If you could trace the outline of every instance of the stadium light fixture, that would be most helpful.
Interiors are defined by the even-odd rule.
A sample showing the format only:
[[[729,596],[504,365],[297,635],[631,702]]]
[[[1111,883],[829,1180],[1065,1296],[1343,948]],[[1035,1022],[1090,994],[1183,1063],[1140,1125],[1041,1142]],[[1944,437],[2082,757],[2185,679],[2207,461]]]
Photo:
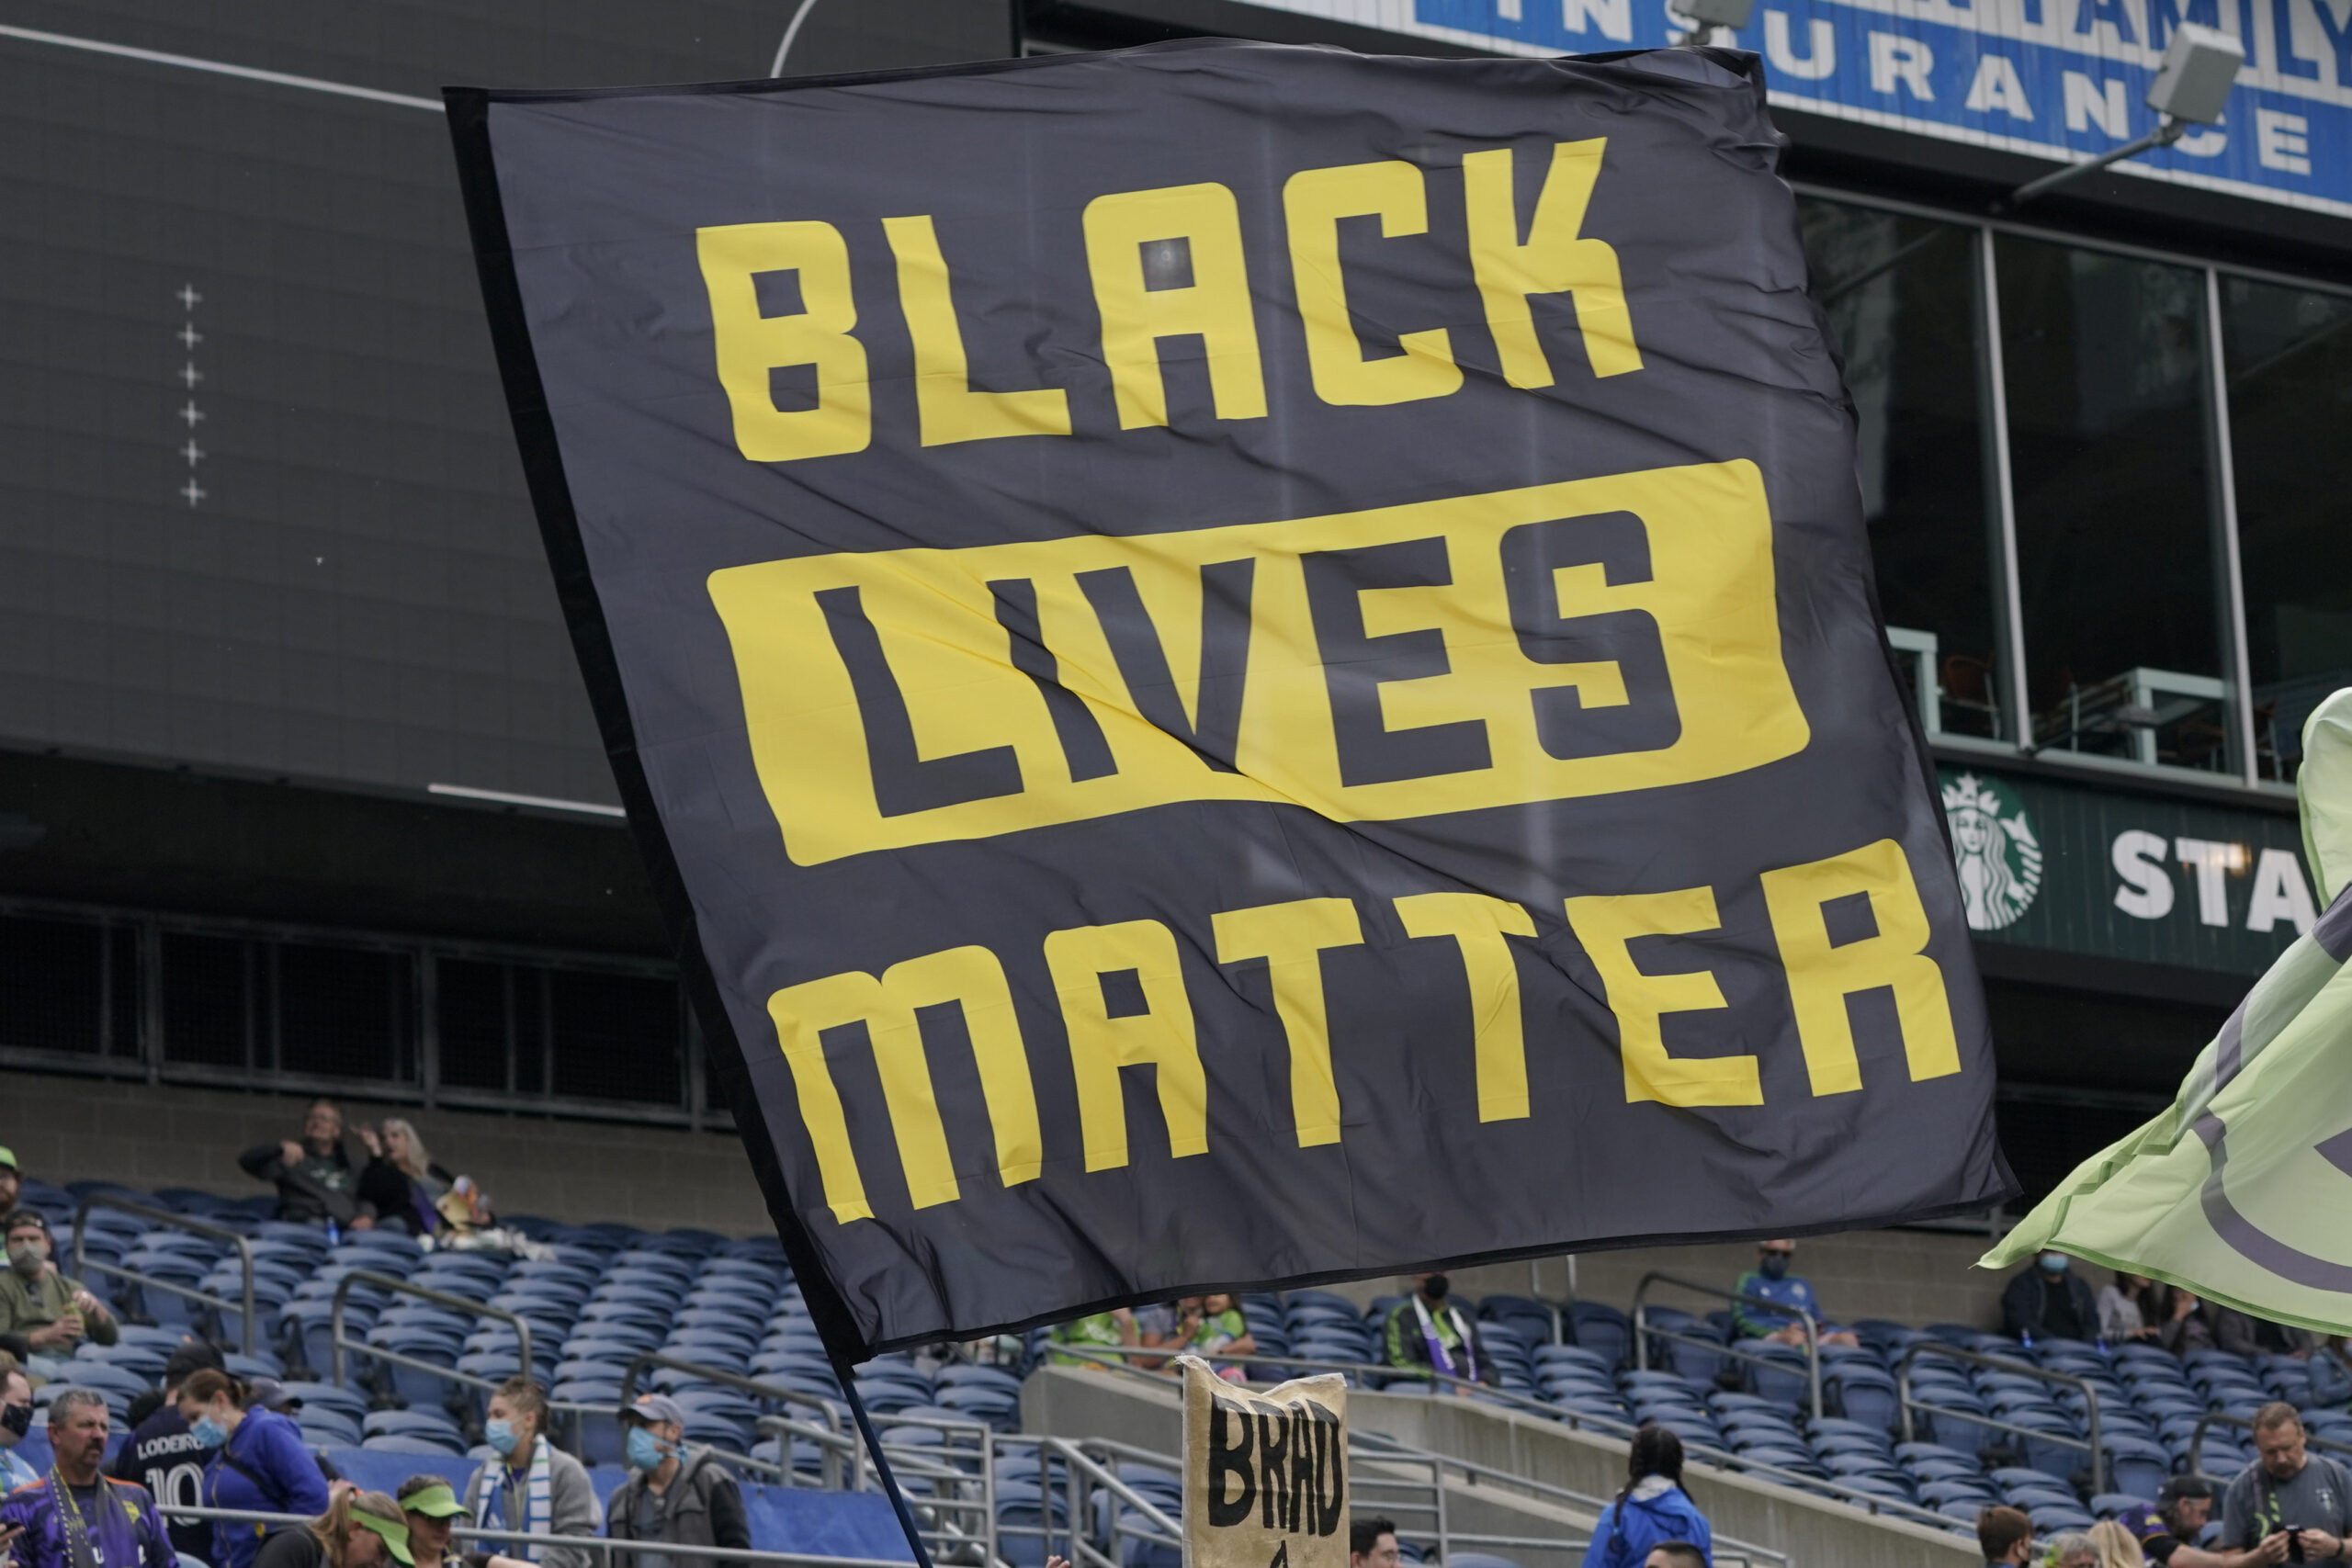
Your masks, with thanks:
[[[1716,28],[1728,28],[1735,32],[1747,25],[1753,8],[1753,0],[1678,0],[1671,7],[1675,14],[1688,19],[1692,25],[1692,32],[1684,41],[1687,47],[1699,47],[1712,43]]]
[[[2014,208],[2059,186],[2154,148],[2172,145],[2193,125],[2218,123],[2245,56],[2242,42],[2213,28],[2184,23],[2175,30],[2144,101],[2162,117],[2157,130],[2090,160],[2063,169],[2031,182],[2014,192],[2006,204]]]

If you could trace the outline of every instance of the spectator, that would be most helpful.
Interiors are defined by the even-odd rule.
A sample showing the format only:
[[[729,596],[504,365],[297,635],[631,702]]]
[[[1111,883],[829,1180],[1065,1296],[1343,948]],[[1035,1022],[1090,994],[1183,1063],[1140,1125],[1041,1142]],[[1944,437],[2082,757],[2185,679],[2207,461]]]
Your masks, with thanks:
[[[19,1455],[17,1449],[29,1430],[34,1411],[30,1379],[12,1357],[7,1357],[5,1371],[0,1371],[0,1495],[40,1481],[40,1477]]]
[[[2136,1504],[2117,1515],[2116,1519],[2138,1541],[2145,1561],[2165,1568],[2222,1568],[2224,1559],[2194,1544],[2210,1520],[2212,1500],[2211,1487],[2199,1476],[2182,1474],[2168,1477],[2162,1485],[2155,1505]]]
[[[1400,1557],[1394,1522],[1384,1517],[1351,1518],[1349,1568],[1398,1568]]]
[[[1652,1549],[1643,1568],[1710,1568],[1706,1553],[1693,1542],[1677,1540],[1661,1543]]]
[[[1450,1280],[1442,1271],[1412,1275],[1413,1292],[1386,1314],[1383,1334],[1385,1359],[1389,1366],[1425,1367],[1444,1375],[1489,1383],[1498,1382],[1498,1375],[1473,1323],[1455,1306],[1449,1304]]]
[[[1634,1431],[1629,1455],[1628,1483],[1602,1511],[1595,1524],[1582,1568],[1643,1568],[1654,1548],[1669,1540],[1696,1544],[1704,1557],[1712,1559],[1712,1527],[1679,1486],[1684,1454],[1679,1438],[1669,1427],[1647,1422]]]
[[[1179,1314],[1174,1343],[1183,1348],[1203,1356],[1244,1355],[1255,1352],[1258,1348],[1236,1297],[1222,1293],[1201,1298],[1187,1298]]]
[[[2110,1344],[2154,1337],[2156,1330],[2146,1323],[2141,1307],[2154,1282],[2145,1277],[2118,1271],[2109,1284],[2102,1288],[2097,1299],[2100,1336]]]
[[[2100,1568],[2098,1547],[2090,1535],[2084,1532],[2071,1531],[2057,1535],[2050,1541],[2044,1561],[2045,1568]]]
[[[486,1413],[485,1441],[500,1455],[500,1462],[483,1466],[470,1478],[464,1501],[476,1524],[482,1529],[503,1529],[527,1535],[596,1536],[604,1521],[594,1486],[580,1461],[552,1445],[544,1433],[548,1408],[545,1390],[531,1377],[520,1373],[506,1380],[493,1394]],[[597,1555],[590,1550],[519,1543],[510,1555],[553,1568],[595,1568]]]
[[[2294,1558],[2306,1562],[2341,1562],[2346,1558],[2346,1537],[2352,1532],[2352,1476],[2334,1459],[2306,1452],[2304,1429],[2296,1408],[2283,1402],[2263,1404],[2254,1418],[2254,1438],[2258,1458],[2230,1483],[2224,1495],[2222,1545],[2226,1551],[2249,1553],[2244,1562],[2274,1563]]]
[[[12,1149],[0,1145],[0,1215],[16,1212],[21,1190],[21,1174]]]
[[[209,1455],[203,1488],[205,1506],[215,1508],[306,1516],[326,1512],[330,1502],[329,1486],[294,1421],[253,1401],[250,1389],[222,1371],[204,1368],[189,1374],[181,1385],[175,1405],[191,1436]],[[204,1555],[213,1568],[252,1568],[264,1540],[265,1528],[252,1523],[215,1521],[211,1550]]]
[[[2184,1356],[2190,1350],[2213,1348],[2214,1342],[2211,1323],[2195,1294],[2180,1288],[2160,1285],[2152,1287],[2148,1304],[2143,1312],[2155,1326],[2154,1343],[2177,1356]]]
[[[401,1118],[384,1120],[379,1129],[363,1125],[356,1134],[371,1156],[359,1176],[356,1190],[360,1202],[374,1213],[379,1224],[422,1236],[439,1228],[438,1202],[458,1180],[452,1173],[434,1162],[412,1123]]]
[[[322,1227],[334,1225],[348,1229],[370,1229],[375,1210],[359,1200],[356,1178],[343,1143],[344,1122],[340,1109],[324,1098],[313,1101],[306,1111],[301,1139],[257,1146],[240,1156],[240,1165],[249,1175],[275,1184],[278,1190],[278,1217],[281,1221]]]
[[[119,1339],[119,1325],[109,1310],[79,1282],[60,1274],[51,1260],[51,1239],[47,1220],[38,1211],[20,1209],[7,1216],[5,1234],[9,1269],[0,1280],[0,1332],[22,1334],[30,1349],[71,1357],[74,1345],[85,1336],[100,1346],[114,1346]]]
[[[408,1568],[413,1562],[405,1517],[397,1502],[385,1495],[345,1486],[337,1489],[332,1503],[317,1517],[300,1524],[273,1530],[262,1540],[255,1562],[258,1568],[383,1568],[390,1562]]]
[[[396,1495],[409,1530],[409,1546],[414,1568],[452,1568],[448,1555],[453,1519],[464,1517],[464,1506],[457,1500],[451,1482],[439,1475],[416,1475],[402,1482]],[[454,1561],[467,1568],[524,1568],[519,1560],[480,1551],[460,1552]]]
[[[1048,1343],[1110,1349],[1136,1346],[1141,1343],[1135,1313],[1124,1306],[1106,1313],[1093,1314],[1053,1325],[1048,1332]],[[1112,1363],[1085,1357],[1048,1354],[1050,1364],[1080,1366],[1104,1371]]]
[[[661,1542],[676,1548],[710,1547],[748,1550],[752,1541],[739,1483],[707,1447],[684,1442],[684,1410],[666,1395],[647,1393],[621,1411],[629,1475],[608,1498],[605,1532],[610,1539]],[[637,1568],[673,1568],[673,1560],[698,1555],[684,1551],[621,1554],[624,1564],[633,1558]]]
[[[2087,1283],[2071,1269],[2069,1257],[2061,1252],[2044,1251],[2007,1286],[2001,1300],[2005,1333],[2028,1343],[2058,1337],[2090,1342],[2098,1337],[2099,1322],[2096,1300]]]
[[[115,1479],[142,1483],[161,1506],[205,1506],[204,1474],[210,1451],[194,1434],[177,1404],[180,1393],[189,1379],[201,1371],[220,1371],[224,1364],[220,1351],[210,1344],[196,1341],[177,1346],[164,1362],[163,1402],[136,1427],[108,1468]],[[175,1553],[209,1561],[215,1550],[212,1522],[165,1517]]]
[[[1733,1289],[1737,1295],[1760,1298],[1786,1310],[1780,1311],[1747,1301],[1736,1302],[1732,1312],[1736,1337],[1794,1346],[1804,1346],[1807,1339],[1802,1316],[1814,1318],[1820,1345],[1858,1346],[1858,1336],[1844,1327],[1824,1322],[1815,1292],[1806,1278],[1788,1272],[1795,1247],[1794,1240],[1778,1239],[1760,1243],[1758,1267],[1739,1276]]]
[[[153,1500],[143,1488],[106,1476],[100,1467],[110,1433],[109,1413],[102,1396],[94,1391],[69,1387],[55,1395],[50,1405],[48,1428],[53,1461],[48,1476],[9,1495],[0,1506],[0,1530],[22,1529],[10,1551],[18,1568],[177,1568],[177,1561]]]
[[[1988,1568],[2019,1568],[2030,1562],[2033,1529],[2030,1517],[2018,1508],[1993,1505],[1981,1510],[1975,1524],[1982,1556]]]
[[[2096,1568],[2144,1568],[2146,1560],[2135,1537],[2114,1518],[2096,1521],[2088,1533],[2097,1551]]]
[[[2214,1303],[2209,1303],[2211,1327],[2218,1348],[2243,1356],[2278,1354],[2306,1359],[2319,1342],[2319,1337],[2306,1330],[2287,1325]]]

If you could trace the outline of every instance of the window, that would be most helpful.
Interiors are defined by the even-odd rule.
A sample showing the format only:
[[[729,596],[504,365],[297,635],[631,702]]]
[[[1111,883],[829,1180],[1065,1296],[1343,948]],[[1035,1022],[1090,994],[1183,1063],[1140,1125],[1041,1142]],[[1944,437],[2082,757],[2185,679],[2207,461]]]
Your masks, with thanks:
[[[92,921],[0,916],[0,1045],[93,1055],[129,1055],[135,1033],[135,949],[130,930]]]
[[[1858,417],[1858,479],[1876,563],[1878,593],[1899,665],[1930,734],[2003,739],[2012,732],[2005,715],[2006,663],[1996,605],[1998,518],[1989,501],[1986,399],[1979,324],[1982,319],[1976,230],[1842,203],[1807,199],[1800,209],[1814,298],[1830,319]]]
[[[2002,234],[1996,249],[2019,587],[2033,740],[2038,747],[2223,773],[2237,772],[2222,651],[2225,617],[2210,418],[2203,272],[2148,260]]]
[[[2352,443],[2345,438],[2352,409],[2352,298],[2230,276],[2221,286],[2225,367],[2245,601],[2255,752],[2260,776],[2285,782],[2295,776],[2302,722],[2317,701],[2352,681]]]

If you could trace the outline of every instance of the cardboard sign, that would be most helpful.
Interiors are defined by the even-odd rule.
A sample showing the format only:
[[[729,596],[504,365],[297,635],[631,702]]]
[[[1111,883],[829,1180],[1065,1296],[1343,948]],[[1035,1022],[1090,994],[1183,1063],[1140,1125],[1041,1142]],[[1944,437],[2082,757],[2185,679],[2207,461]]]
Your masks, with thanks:
[[[1178,1359],[1184,1384],[1184,1529],[1188,1568],[1346,1568],[1349,1552],[1345,1381],[1336,1373],[1295,1380],[1261,1392],[1224,1382],[1198,1357]]]

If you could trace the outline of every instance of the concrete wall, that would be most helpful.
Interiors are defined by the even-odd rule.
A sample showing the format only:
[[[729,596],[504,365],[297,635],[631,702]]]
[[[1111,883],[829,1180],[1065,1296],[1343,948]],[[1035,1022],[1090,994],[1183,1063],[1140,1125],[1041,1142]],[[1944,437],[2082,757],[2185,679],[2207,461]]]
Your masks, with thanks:
[[[348,1100],[344,1109],[352,1125],[393,1114],[411,1120],[438,1162],[474,1178],[505,1213],[540,1214],[566,1223],[614,1221],[656,1229],[692,1225],[734,1235],[766,1232],[772,1224],[740,1142],[731,1134],[470,1111],[435,1111]],[[103,1179],[147,1190],[185,1185],[232,1197],[268,1190],[238,1168],[237,1155],[247,1147],[297,1134],[306,1099],[11,1072],[0,1075],[0,1145],[14,1149],[23,1171],[47,1180]]]
[[[1685,1485],[1718,1534],[1786,1554],[1792,1568],[1975,1568],[1980,1561],[1973,1540],[1949,1532],[1870,1516],[1849,1506],[1693,1464],[1685,1470]],[[1595,1499],[1611,1496],[1623,1481],[1626,1444],[1525,1415],[1453,1399],[1351,1393],[1349,1420],[1356,1427]],[[1133,1378],[1064,1368],[1046,1368],[1032,1375],[1023,1390],[1023,1429],[1069,1438],[1106,1438],[1164,1453],[1178,1452],[1182,1416],[1175,1388],[1155,1389]],[[1458,1489],[1449,1488],[1448,1515],[1480,1531],[1543,1536],[1571,1531],[1589,1536],[1592,1516],[1570,1509],[1530,1507],[1488,1495],[1476,1512],[1461,1512]],[[1541,1553],[1504,1552],[1531,1563]]]

